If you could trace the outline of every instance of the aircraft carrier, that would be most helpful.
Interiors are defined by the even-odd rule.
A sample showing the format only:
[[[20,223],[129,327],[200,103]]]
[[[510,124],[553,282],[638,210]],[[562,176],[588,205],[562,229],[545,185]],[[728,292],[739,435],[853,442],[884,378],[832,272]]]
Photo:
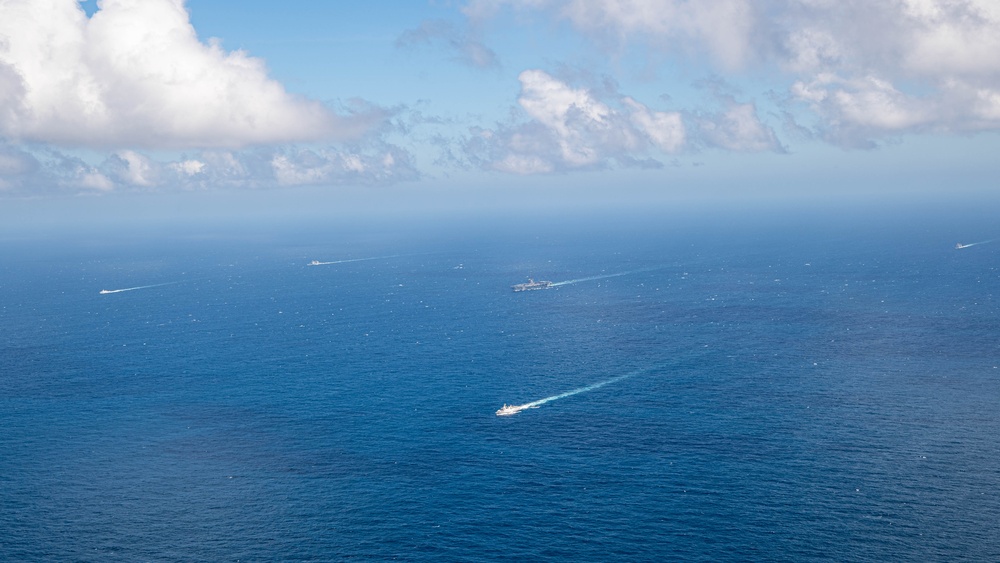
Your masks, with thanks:
[[[529,281],[525,283],[516,284],[512,286],[513,291],[516,292],[534,290],[549,289],[552,285],[552,281],[536,281],[530,278]]]

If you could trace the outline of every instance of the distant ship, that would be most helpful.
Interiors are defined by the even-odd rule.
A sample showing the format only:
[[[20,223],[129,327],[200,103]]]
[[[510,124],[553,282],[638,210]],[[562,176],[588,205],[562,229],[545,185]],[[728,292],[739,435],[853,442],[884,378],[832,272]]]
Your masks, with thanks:
[[[113,291],[104,289],[99,292],[99,294],[108,294],[113,293]]]
[[[496,413],[497,416],[507,416],[515,414],[520,410],[515,406],[509,406],[504,404],[502,408],[497,410]]]
[[[518,284],[511,286],[514,292],[533,290],[549,289],[552,285],[552,281],[536,281],[530,278],[528,282]]]
[[[314,266],[321,265],[321,262],[317,260],[313,260],[307,265]]]
[[[539,408],[536,406],[522,405],[518,406],[512,405],[508,405],[504,404],[502,408],[497,410],[496,413],[497,416],[508,416],[516,414],[521,411],[530,408]]]
[[[955,247],[956,249],[960,249],[965,248],[966,245],[962,245],[961,243],[957,243]]]

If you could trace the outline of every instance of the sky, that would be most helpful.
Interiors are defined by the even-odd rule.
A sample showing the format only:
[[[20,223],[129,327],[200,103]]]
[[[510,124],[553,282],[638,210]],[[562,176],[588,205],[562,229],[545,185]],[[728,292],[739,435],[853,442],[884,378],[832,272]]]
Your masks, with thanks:
[[[996,194],[1000,134],[1000,3],[990,0],[469,0],[226,2],[215,0],[0,0],[0,201],[110,199],[155,194],[253,193],[252,201],[265,202],[291,194],[349,193],[356,198],[420,200],[437,197],[469,200],[510,197],[562,202],[587,195],[607,200],[837,197],[844,195],[941,196]]]

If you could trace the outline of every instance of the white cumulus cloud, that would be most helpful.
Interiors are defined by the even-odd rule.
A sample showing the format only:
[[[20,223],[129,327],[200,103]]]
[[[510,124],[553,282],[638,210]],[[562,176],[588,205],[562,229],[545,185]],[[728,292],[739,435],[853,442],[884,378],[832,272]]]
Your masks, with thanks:
[[[612,92],[599,95],[598,90],[571,86],[567,82],[534,68],[520,73],[521,92],[517,100],[523,119],[489,129],[474,128],[464,144],[465,154],[472,163],[484,168],[520,174],[550,173],[577,169],[604,168],[614,166],[662,167],[655,157],[708,148],[719,148],[738,152],[784,151],[773,130],[760,120],[754,103],[738,103],[732,96],[716,96],[724,107],[719,112],[703,113],[654,110],[633,98]]]
[[[1000,2],[990,0],[469,0],[463,10],[475,25],[504,11],[536,12],[567,23],[600,46],[621,52],[624,47],[639,47],[668,54],[664,62],[708,58],[719,72],[761,70],[786,81],[788,100],[812,122],[814,131],[832,142],[850,146],[870,146],[880,138],[927,132],[963,133],[1000,130]],[[731,140],[741,129],[743,138],[755,136],[745,114],[751,110],[733,106],[721,118],[729,124],[722,129],[702,128],[720,146],[748,144]],[[758,132],[757,137],[766,142],[767,133]]]
[[[710,114],[699,114],[691,117],[700,140],[706,146],[740,152],[784,151],[773,129],[762,122],[757,114],[756,105],[749,103],[738,103],[730,99],[725,110]]]
[[[154,163],[152,159],[142,154],[129,150],[118,151],[114,156],[114,160],[117,164],[117,176],[128,185],[140,187],[150,187],[156,183],[160,167]]]
[[[680,114],[675,112],[668,112],[654,111],[631,98],[627,97],[622,100],[624,105],[631,111],[630,119],[636,128],[647,135],[651,141],[665,153],[671,153],[676,152],[682,148],[686,139],[685,128]]]
[[[101,0],[98,11],[88,18],[76,0],[0,0],[0,136],[12,140],[89,147],[131,148],[240,147],[257,144],[358,137],[370,125],[370,116],[339,116],[321,103],[289,94],[280,83],[270,78],[263,62],[240,51],[226,52],[218,42],[200,43],[182,0]]]
[[[191,159],[173,163],[170,165],[172,169],[186,176],[193,176],[201,172],[205,169],[206,164],[198,160]]]
[[[498,126],[495,130],[475,129],[465,144],[466,153],[473,162],[485,168],[520,174],[546,173],[575,169],[608,167],[613,161],[623,165],[657,165],[647,157],[651,153],[674,153],[685,146],[685,128],[679,113],[656,111],[629,97],[619,96],[604,101],[588,88],[575,88],[541,70],[528,70],[520,73],[521,92],[517,102],[527,121]]]
[[[558,19],[567,21],[582,31],[615,46],[626,43],[640,37],[662,48],[681,51],[693,55],[705,53],[727,67],[736,67],[743,63],[750,51],[746,49],[754,29],[756,11],[749,0],[470,0],[463,10],[474,21],[492,17],[506,5],[521,10],[541,10]]]

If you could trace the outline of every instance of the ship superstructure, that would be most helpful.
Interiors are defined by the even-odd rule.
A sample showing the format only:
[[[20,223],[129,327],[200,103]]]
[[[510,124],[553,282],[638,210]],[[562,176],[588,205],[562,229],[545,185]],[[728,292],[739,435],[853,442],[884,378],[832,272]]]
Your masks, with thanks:
[[[532,408],[538,408],[538,406],[531,403],[523,405],[510,405],[504,404],[502,408],[496,411],[496,416],[510,416],[527,409]]]
[[[529,281],[525,283],[516,284],[512,286],[513,291],[516,292],[534,290],[548,289],[552,286],[552,282],[543,280],[541,281],[536,281],[529,277]]]

